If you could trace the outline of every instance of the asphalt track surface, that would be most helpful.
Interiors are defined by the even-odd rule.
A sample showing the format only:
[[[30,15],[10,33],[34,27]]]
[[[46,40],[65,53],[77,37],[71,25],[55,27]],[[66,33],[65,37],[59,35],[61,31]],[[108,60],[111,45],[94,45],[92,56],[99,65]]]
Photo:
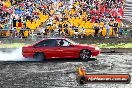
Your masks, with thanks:
[[[75,69],[81,64],[83,64],[84,67],[87,67],[87,72],[92,73],[101,73],[99,74],[106,73],[129,73],[132,77],[132,53],[126,53],[128,54],[122,53],[113,54],[109,53],[103,53],[105,54],[101,54],[95,59],[96,58],[91,58],[90,60],[85,62],[80,60],[49,60],[45,62],[36,61],[32,60],[26,61],[2,61],[0,63],[0,88],[59,88],[57,87],[66,88],[72,88],[70,87],[79,88],[132,88],[132,84],[109,84],[93,83],[95,84],[90,83],[83,85],[79,85],[76,81],[76,73],[74,73]]]

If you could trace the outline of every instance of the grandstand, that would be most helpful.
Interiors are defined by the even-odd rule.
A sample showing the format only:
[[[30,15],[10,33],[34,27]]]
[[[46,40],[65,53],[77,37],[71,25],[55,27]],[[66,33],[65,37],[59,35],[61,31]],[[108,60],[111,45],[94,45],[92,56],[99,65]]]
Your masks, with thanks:
[[[1,32],[1,36],[11,36],[11,34],[15,32],[16,36],[20,36],[21,34],[26,37],[28,37],[30,31],[37,31],[38,28],[44,23],[48,20],[49,16],[53,16],[52,15],[54,12],[53,7],[52,9],[52,4],[44,3],[43,1],[35,0],[17,0],[12,2],[12,0],[2,0],[4,1],[0,1],[1,5],[0,3],[1,8],[0,11],[1,9],[0,16],[0,27],[2,34]],[[47,6],[50,5],[51,5],[51,6]]]
[[[45,36],[52,34],[50,33],[58,32],[59,35],[69,36],[73,37],[77,36],[81,36],[82,38],[85,36],[103,36],[105,37],[114,36],[118,37],[119,32],[122,32],[122,27],[124,27],[124,23],[122,23],[124,5],[124,1],[122,0],[81,0],[83,1],[78,0],[58,1],[54,2],[50,1],[38,0],[1,0],[0,3],[0,8],[1,6],[0,13],[0,36],[4,36],[8,37],[12,36],[13,37],[28,37],[32,34],[36,33],[40,35]]]
[[[124,11],[124,17],[123,18],[126,23],[130,22],[131,21],[132,21],[131,17],[132,17],[131,13],[132,15],[132,0],[126,0],[124,7],[125,8]]]

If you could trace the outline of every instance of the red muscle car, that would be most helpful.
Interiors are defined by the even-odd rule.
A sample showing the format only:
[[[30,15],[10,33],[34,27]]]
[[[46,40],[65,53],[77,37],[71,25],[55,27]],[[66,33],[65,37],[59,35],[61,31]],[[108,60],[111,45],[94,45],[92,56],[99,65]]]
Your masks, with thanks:
[[[22,55],[26,58],[42,59],[43,60],[50,59],[59,58],[63,59],[64,58],[79,58],[83,60],[87,60],[92,56],[96,56],[100,53],[100,49],[96,46],[86,44],[82,44],[76,43],[73,41],[67,38],[48,38],[44,39],[30,46],[26,46],[22,48]]]

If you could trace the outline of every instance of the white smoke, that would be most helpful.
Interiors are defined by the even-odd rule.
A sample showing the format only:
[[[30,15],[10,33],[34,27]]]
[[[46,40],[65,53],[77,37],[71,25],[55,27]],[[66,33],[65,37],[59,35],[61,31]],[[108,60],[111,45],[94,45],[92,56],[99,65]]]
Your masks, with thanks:
[[[23,61],[24,60],[24,56],[23,58],[21,51],[22,51],[22,48],[18,48],[20,49],[16,49],[11,52],[4,52],[0,51],[0,61]]]
[[[10,52],[6,51],[8,52],[4,52],[0,51],[0,61],[36,61],[34,59],[28,58],[24,58],[22,55],[22,48],[17,48],[19,49],[16,49]]]

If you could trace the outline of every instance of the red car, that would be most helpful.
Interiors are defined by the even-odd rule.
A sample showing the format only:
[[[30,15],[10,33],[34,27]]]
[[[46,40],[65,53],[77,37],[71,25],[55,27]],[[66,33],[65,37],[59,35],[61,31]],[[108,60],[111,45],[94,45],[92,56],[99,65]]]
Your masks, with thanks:
[[[48,59],[61,58],[59,59],[68,58],[79,58],[83,60],[87,60],[92,56],[96,56],[100,53],[100,49],[96,46],[86,44],[82,44],[76,43],[73,41],[67,38],[48,38],[44,39],[30,46],[26,46],[22,48],[22,55],[26,58],[42,59],[43,60]]]

